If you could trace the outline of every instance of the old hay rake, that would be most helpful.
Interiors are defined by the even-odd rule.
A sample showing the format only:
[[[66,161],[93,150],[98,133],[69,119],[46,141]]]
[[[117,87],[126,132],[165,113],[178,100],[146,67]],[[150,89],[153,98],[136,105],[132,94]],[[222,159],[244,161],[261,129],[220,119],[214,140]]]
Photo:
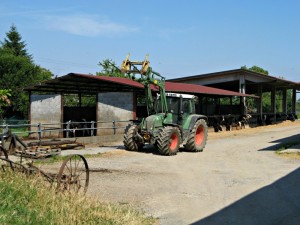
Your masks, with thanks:
[[[86,193],[89,183],[89,169],[88,164],[86,160],[82,155],[76,154],[70,155],[63,161],[57,174],[53,173],[46,172],[35,166],[32,161],[25,163],[22,156],[17,160],[13,160],[9,158],[8,152],[4,147],[0,145],[0,172],[6,172],[8,171],[25,173],[27,175],[39,174],[43,176],[45,180],[49,181],[51,185],[56,185],[56,189],[59,191],[65,191],[75,193]]]

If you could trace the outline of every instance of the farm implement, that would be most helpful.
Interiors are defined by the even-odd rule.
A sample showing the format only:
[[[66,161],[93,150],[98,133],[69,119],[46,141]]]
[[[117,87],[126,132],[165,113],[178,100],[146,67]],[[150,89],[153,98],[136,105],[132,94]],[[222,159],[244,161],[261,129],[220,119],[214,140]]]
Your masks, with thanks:
[[[42,170],[33,164],[33,160],[29,161],[24,159],[24,155],[26,158],[26,153],[15,156],[9,157],[9,149],[5,148],[5,143],[2,141],[8,138],[9,135],[0,135],[1,139],[2,139],[0,147],[0,173],[9,171],[14,172],[18,172],[23,173],[27,175],[33,175],[38,174],[45,178],[46,181],[50,182],[51,185],[55,185],[58,191],[65,191],[75,193],[86,193],[89,183],[89,169],[88,164],[85,158],[81,155],[77,154],[69,155],[62,163],[58,172],[59,173],[53,173]],[[15,139],[18,140],[18,138]]]

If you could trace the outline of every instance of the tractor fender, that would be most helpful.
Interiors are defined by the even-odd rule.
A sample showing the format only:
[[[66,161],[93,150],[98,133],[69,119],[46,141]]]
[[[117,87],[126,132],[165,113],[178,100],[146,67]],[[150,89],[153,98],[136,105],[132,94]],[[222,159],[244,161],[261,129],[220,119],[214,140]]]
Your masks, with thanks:
[[[196,122],[201,119],[204,119],[206,122],[207,124],[207,116],[203,115],[195,114],[191,114],[193,115],[190,115],[186,121],[185,125],[184,123],[183,132],[183,144],[186,144],[187,140],[187,138],[190,134]]]
[[[199,119],[204,119],[207,123],[207,116],[203,115],[195,114],[193,114],[189,116],[189,121],[190,121],[188,125],[188,130],[190,131],[192,130],[194,125]]]
[[[173,123],[163,123],[164,126],[171,126],[176,127],[180,130],[181,138],[181,142],[183,140],[184,136],[183,127],[177,124]]]

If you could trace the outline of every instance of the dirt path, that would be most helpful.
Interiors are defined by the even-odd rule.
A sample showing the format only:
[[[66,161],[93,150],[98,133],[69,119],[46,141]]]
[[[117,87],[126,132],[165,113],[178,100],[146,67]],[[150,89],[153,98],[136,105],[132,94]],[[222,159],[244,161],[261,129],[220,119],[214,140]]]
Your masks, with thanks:
[[[274,150],[279,144],[295,140],[300,140],[300,121],[282,126],[273,126],[237,131],[210,134],[208,143],[203,153],[179,152],[177,156],[169,157],[161,156],[151,149],[147,149],[143,152],[130,152],[120,149],[111,151],[106,157],[87,159],[91,169],[95,170],[99,169],[103,172],[92,172],[88,194],[103,201],[116,202],[132,205],[143,210],[147,214],[159,218],[161,225],[182,224],[271,224],[299,224],[300,218],[300,161],[282,158],[275,154]]]

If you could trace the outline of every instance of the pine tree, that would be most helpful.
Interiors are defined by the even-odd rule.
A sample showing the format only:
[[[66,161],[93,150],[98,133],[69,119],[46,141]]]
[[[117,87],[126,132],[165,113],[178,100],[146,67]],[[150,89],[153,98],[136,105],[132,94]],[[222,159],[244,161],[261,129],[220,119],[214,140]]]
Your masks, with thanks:
[[[25,57],[31,60],[32,60],[32,56],[27,53],[26,45],[24,41],[22,41],[22,38],[15,25],[13,25],[10,27],[10,31],[6,33],[6,38],[4,38],[4,42],[1,42],[2,46],[2,48],[12,53],[13,55],[18,56]]]
[[[6,37],[5,37],[3,42],[0,42],[0,90],[11,90],[9,98],[11,102],[11,108],[13,114],[18,114],[25,118],[27,117],[28,113],[29,104],[28,99],[28,92],[21,91],[26,87],[36,83],[51,79],[52,73],[48,70],[34,63],[31,55],[27,54],[26,45],[21,36],[14,25],[12,25],[10,31],[6,33]],[[9,117],[13,115],[5,115]]]

